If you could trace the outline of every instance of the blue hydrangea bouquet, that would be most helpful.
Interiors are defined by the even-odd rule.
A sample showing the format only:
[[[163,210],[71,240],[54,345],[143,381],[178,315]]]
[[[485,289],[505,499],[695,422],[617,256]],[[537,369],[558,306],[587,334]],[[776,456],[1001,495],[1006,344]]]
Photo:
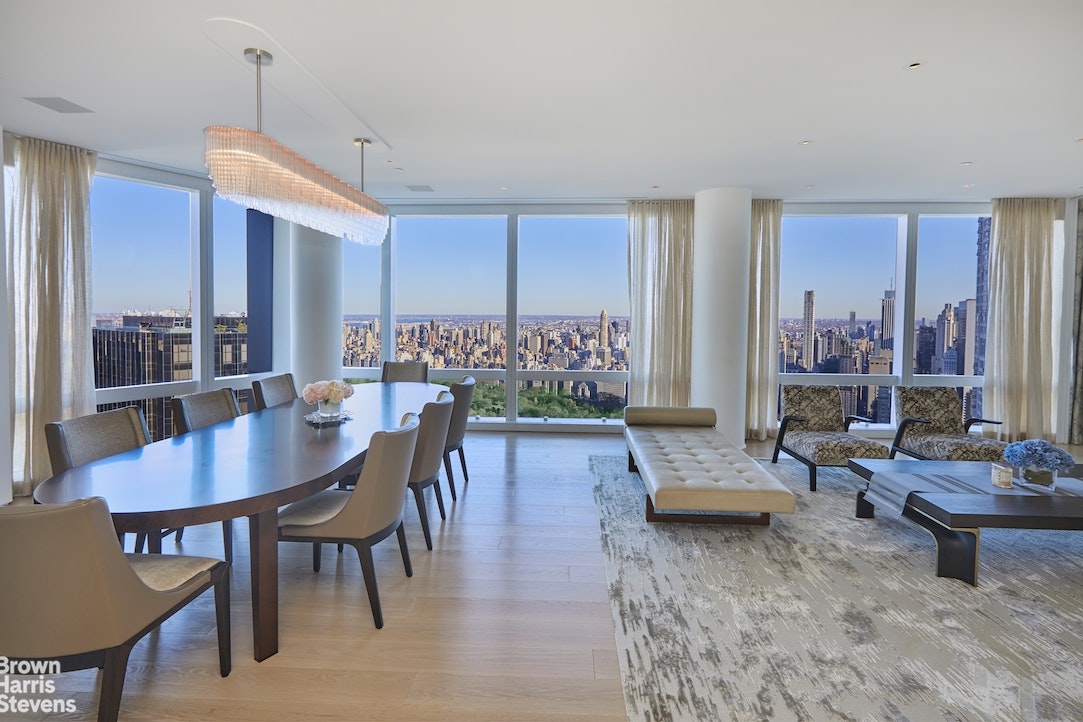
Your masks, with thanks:
[[[1004,459],[1013,466],[1020,468],[1020,480],[1025,483],[1048,487],[1053,487],[1056,481],[1056,471],[1069,471],[1076,463],[1069,453],[1046,440],[1031,439],[1008,444],[1004,451]]]

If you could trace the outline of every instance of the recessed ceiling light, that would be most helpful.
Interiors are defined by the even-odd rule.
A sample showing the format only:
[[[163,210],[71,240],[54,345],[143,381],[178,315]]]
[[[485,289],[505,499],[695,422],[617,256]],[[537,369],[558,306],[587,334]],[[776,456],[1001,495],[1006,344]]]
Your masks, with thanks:
[[[975,185],[971,183],[967,183],[962,185],[962,188],[967,189],[969,189],[973,187]]]
[[[507,186],[500,186],[498,190],[505,191],[509,190],[509,187]]]
[[[971,161],[964,161],[959,164],[962,166],[970,166],[974,163]]]
[[[914,62],[908,65],[908,69],[917,69],[921,67],[922,63],[920,62]]]
[[[404,172],[405,169],[401,167],[394,167],[393,170],[397,172]]]
[[[814,184],[806,184],[805,188],[806,187],[808,189],[814,188]]]
[[[654,184],[649,187],[652,189],[658,189],[660,185]]]
[[[799,143],[802,145],[809,145],[811,142],[811,140],[803,140]]]

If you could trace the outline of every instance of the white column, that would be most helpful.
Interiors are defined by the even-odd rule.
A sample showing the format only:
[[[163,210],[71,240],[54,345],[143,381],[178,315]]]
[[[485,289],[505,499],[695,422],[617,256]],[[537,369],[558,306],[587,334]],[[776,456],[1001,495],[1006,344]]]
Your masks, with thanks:
[[[10,360],[10,333],[0,334],[0,398],[3,402],[1,408],[6,409],[6,413],[0,411],[0,506],[9,502],[13,499],[12,475],[13,471],[12,434],[13,419],[15,406],[11,391],[12,386]],[[1,293],[0,298],[0,317],[7,323],[9,309],[7,293]],[[0,278],[7,278],[7,253],[0,253]],[[0,228],[0,242],[3,242],[3,248],[8,249],[7,229],[8,225],[5,221]],[[0,165],[2,165],[6,156],[2,127],[0,127]],[[0,204],[5,197],[4,176],[0,172]]]
[[[341,378],[342,373],[342,285],[343,239],[301,226],[291,224],[291,368],[299,389],[312,381]]]
[[[751,220],[751,193],[744,188],[717,188],[698,192],[695,196],[691,388],[691,406],[710,406],[716,410],[718,430],[739,447],[744,447],[748,326],[748,306]]]

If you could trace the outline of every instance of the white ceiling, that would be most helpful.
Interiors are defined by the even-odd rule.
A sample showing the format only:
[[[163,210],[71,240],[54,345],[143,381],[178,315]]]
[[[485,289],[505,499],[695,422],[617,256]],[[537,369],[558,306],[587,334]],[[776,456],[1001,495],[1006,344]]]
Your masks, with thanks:
[[[611,200],[690,197],[698,190],[722,186],[747,186],[754,196],[797,200],[982,200],[1005,196],[1073,196],[1083,194],[1083,41],[1083,0],[551,0],[472,0],[290,1],[5,0],[0,7],[0,124],[8,131],[84,146],[103,154],[205,175],[202,128],[212,124],[255,126],[255,74],[241,54],[250,45],[269,49],[276,59],[263,73],[263,131],[356,186],[361,165],[353,137],[376,138],[366,155],[366,191],[384,202]],[[28,101],[26,97],[60,97],[94,112],[63,115]],[[432,193],[413,192],[406,185],[430,185]]]

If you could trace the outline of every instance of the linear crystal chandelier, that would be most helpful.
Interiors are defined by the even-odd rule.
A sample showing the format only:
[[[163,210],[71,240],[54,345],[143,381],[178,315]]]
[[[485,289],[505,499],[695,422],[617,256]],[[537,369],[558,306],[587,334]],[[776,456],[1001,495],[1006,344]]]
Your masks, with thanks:
[[[205,162],[217,194],[224,198],[282,219],[363,244],[380,245],[388,230],[388,210],[386,206],[261,132],[261,67],[274,59],[264,50],[248,48],[244,56],[256,64],[257,104],[257,127],[255,131],[237,127],[213,126],[205,128]]]

